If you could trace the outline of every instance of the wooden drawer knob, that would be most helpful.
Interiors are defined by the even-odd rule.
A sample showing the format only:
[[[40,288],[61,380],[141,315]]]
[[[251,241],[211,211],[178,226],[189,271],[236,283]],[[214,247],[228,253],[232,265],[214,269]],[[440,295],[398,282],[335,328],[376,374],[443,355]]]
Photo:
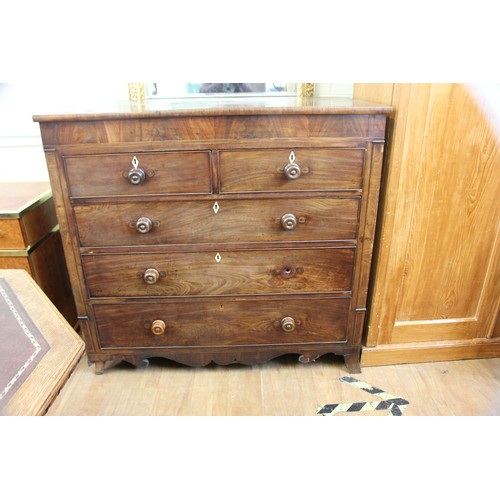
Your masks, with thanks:
[[[295,320],[291,317],[284,317],[281,321],[281,326],[284,332],[291,332],[295,330],[296,326],[296,324]]]
[[[139,185],[143,183],[145,179],[146,176],[144,171],[140,168],[133,168],[129,170],[128,174],[128,178],[129,182],[133,185]]]
[[[157,283],[160,278],[160,274],[159,271],[153,268],[149,268],[144,272],[143,279],[146,284],[151,285]]]
[[[150,232],[153,227],[153,222],[147,217],[141,217],[136,221],[135,225],[136,231],[142,234],[144,234]]]
[[[294,180],[298,179],[301,175],[302,173],[301,169],[299,165],[294,163],[292,163],[287,165],[284,169],[284,174],[286,178],[290,180]]]
[[[290,213],[287,213],[282,216],[280,220],[282,228],[286,230],[294,230],[297,225],[297,219],[295,215]]]
[[[164,334],[166,330],[166,323],[162,320],[154,320],[151,327],[151,332],[155,335],[159,336]]]

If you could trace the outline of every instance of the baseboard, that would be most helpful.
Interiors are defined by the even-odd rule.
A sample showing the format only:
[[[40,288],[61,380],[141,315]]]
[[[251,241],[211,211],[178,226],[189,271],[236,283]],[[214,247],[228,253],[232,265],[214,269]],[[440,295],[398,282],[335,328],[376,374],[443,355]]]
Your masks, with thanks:
[[[366,347],[362,349],[361,363],[362,367],[412,363],[444,361],[484,358],[493,358],[500,357],[500,338],[489,340],[491,339],[472,340],[468,341],[421,343],[395,344],[388,344],[375,347]]]

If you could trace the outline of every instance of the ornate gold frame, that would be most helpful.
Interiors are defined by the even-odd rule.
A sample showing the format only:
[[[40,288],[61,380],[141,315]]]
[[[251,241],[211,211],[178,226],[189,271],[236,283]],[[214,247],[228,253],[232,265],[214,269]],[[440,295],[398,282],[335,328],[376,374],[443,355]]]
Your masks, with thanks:
[[[128,87],[129,101],[134,103],[143,102],[146,100],[146,83],[128,83]]]
[[[313,97],[315,94],[315,84],[313,83],[298,83],[297,86],[297,96],[300,97]]]
[[[128,85],[129,101],[133,103],[141,103],[146,101],[146,83],[129,83]],[[297,83],[297,97],[310,97],[314,96],[315,92],[315,83]]]

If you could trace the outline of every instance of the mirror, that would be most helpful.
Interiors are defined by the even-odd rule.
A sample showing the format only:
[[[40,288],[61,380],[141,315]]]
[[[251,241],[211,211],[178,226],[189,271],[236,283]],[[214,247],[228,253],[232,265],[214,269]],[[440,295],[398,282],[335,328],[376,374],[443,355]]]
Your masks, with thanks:
[[[216,96],[222,98],[226,97],[273,96],[291,96],[308,97],[314,95],[314,83],[128,83],[130,102],[143,102],[149,99],[172,98],[205,97],[212,97]]]
[[[158,98],[181,97],[195,97],[210,96],[222,94],[229,94],[236,96],[243,94],[260,95],[295,95],[296,89],[296,85],[291,83],[146,83],[146,99]]]

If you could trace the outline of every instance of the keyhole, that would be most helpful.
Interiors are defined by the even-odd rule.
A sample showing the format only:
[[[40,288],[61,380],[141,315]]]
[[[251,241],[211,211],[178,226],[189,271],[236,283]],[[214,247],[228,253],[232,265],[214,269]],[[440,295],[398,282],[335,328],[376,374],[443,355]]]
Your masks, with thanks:
[[[286,279],[288,279],[292,278],[295,274],[295,273],[294,269],[290,267],[285,267],[281,272],[281,276]]]

